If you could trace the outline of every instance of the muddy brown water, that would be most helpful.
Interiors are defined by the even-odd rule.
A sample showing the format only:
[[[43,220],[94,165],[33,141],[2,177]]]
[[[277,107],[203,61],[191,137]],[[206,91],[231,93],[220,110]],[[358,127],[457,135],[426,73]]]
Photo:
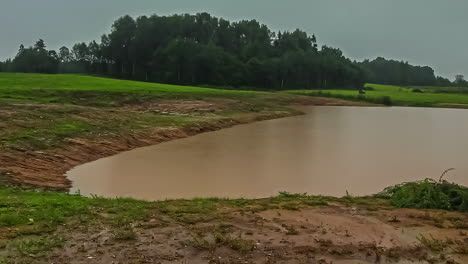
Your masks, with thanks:
[[[468,185],[468,110],[394,107],[390,108],[366,107],[328,107],[304,107],[306,115],[259,122],[202,134],[153,146],[140,148],[76,167],[66,174],[73,182],[72,194],[78,191],[83,195],[95,195],[107,197],[129,197],[151,200],[203,197],[258,198],[276,195],[281,191],[339,196],[345,195],[346,191],[353,195],[363,195],[377,193],[387,186],[428,177],[438,178],[444,169],[457,168],[447,175],[447,180]]]

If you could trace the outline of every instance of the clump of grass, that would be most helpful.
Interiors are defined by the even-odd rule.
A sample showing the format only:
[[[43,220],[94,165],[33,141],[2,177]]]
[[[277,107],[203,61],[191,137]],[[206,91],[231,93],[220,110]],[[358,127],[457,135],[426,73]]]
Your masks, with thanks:
[[[187,243],[188,245],[199,249],[208,250],[213,250],[219,247],[224,246],[228,247],[243,254],[253,250],[255,246],[253,241],[242,238],[241,233],[238,237],[230,235],[227,229],[222,227],[218,227],[211,234],[211,238],[206,239],[203,234],[204,233],[198,232],[192,235],[192,240]]]
[[[48,192],[27,191],[16,189],[12,189],[0,188],[0,206],[1,210],[0,215],[0,227],[10,227],[29,224],[32,222],[37,223],[41,222],[53,226],[63,223],[65,219],[71,216],[83,214],[90,214],[89,206],[90,200],[82,197],[60,193]]]
[[[195,247],[195,248],[203,250],[212,250],[215,248],[215,244],[205,239],[202,234],[198,233],[192,234],[191,233],[192,239],[186,243],[189,246]]]
[[[388,219],[388,222],[393,223],[397,223],[401,222],[398,218],[397,216],[393,216],[389,221]]]
[[[464,212],[468,212],[468,188],[454,183],[450,183],[442,179],[448,170],[446,170],[438,181],[429,178],[421,181],[409,182],[389,187],[384,190],[380,195],[389,198],[394,206],[402,208],[431,209],[440,209]]]
[[[250,240],[243,239],[240,235],[238,237],[234,237],[228,234],[221,232],[215,232],[213,235],[215,239],[216,244],[219,245],[223,245],[228,247],[241,253],[246,253],[254,249],[254,242]]]
[[[464,243],[459,243],[461,244],[451,247],[451,249],[455,252],[453,253],[464,255],[468,255],[468,244]]]
[[[38,237],[19,239],[11,242],[11,246],[17,250],[21,254],[25,256],[41,256],[53,249],[59,247],[63,246],[64,240],[63,238],[56,236],[50,236],[48,237]]]
[[[450,241],[435,239],[431,234],[430,237],[427,237],[423,235],[419,235],[421,236],[417,238],[420,243],[433,251],[437,252],[441,252],[443,251],[449,246],[450,242]]]
[[[119,241],[125,241],[134,240],[138,237],[132,227],[127,226],[114,230],[113,233],[113,239]]]
[[[468,229],[468,223],[460,219],[461,220],[451,220],[452,226],[453,228],[460,229]]]

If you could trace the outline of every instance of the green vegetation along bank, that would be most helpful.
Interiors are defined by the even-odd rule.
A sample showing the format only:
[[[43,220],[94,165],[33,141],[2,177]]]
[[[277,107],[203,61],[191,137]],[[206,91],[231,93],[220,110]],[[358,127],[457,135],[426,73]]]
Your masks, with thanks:
[[[468,108],[468,99],[467,88],[462,88],[450,87],[446,88],[440,87],[405,87],[386,85],[370,84],[366,84],[364,93],[356,90],[299,90],[285,91],[285,93],[301,95],[328,97],[357,101],[369,102],[388,105],[403,106],[434,107],[461,108]]]

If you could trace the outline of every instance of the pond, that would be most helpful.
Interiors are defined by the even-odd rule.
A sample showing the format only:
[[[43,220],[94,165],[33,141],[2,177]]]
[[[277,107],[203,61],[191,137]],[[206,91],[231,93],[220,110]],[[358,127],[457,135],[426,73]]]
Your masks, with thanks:
[[[393,107],[339,107],[323,106],[303,108],[305,115],[241,125],[230,128],[133,150],[76,167],[66,174],[73,182],[72,194],[78,191],[83,195],[97,195],[107,197],[128,197],[151,200],[204,197],[247,198],[259,198],[277,195],[280,191],[338,196],[343,196],[347,192],[352,195],[364,195],[377,193],[387,186],[428,177],[437,179],[446,168],[457,168],[446,176],[447,180],[468,186],[468,110],[449,109]]]

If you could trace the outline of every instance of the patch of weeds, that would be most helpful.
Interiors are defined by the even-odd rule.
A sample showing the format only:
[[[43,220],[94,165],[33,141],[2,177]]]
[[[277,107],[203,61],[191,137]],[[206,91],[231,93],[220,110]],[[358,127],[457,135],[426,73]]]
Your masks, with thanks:
[[[129,225],[134,222],[140,220],[144,220],[148,217],[148,213],[151,206],[151,203],[145,201],[141,201],[127,198],[112,199],[100,198],[95,198],[90,200],[91,204],[96,209],[93,211],[101,211],[99,212],[107,214],[112,226],[116,227],[120,227]]]
[[[223,245],[228,247],[241,253],[246,253],[253,250],[255,246],[253,241],[249,240],[243,239],[239,233],[239,237],[232,237],[232,236],[228,234],[224,234],[220,232],[216,232],[213,234],[215,241],[216,245]]]
[[[215,242],[217,246],[226,246],[241,253],[245,253],[253,250],[255,246],[253,241],[249,240],[243,239],[241,233],[236,237],[229,234],[229,233],[233,225],[219,224],[215,229],[213,233],[214,242]]]
[[[253,250],[255,246],[254,242],[250,240],[243,239],[241,233],[237,236],[233,236],[229,233],[229,229],[233,226],[229,225],[218,225],[215,229],[211,234],[211,238],[206,239],[202,232],[191,233],[192,239],[187,244],[199,249],[208,250],[213,250],[219,247],[224,246],[228,247],[243,254]]]
[[[188,224],[193,224],[202,221],[207,221],[211,219],[216,218],[218,214],[218,205],[224,201],[223,199],[213,198],[208,198],[204,199],[198,198],[191,200],[172,200],[156,202],[157,207],[161,213],[165,214],[174,219],[180,222]]]
[[[317,199],[310,199],[303,201],[304,204],[310,206],[327,206],[329,205],[327,201],[325,199],[321,199],[320,197]]]
[[[366,196],[364,197],[353,197],[346,199],[344,199],[344,203],[349,205],[358,206],[366,209],[370,211],[376,211],[380,209],[390,208],[390,202],[389,204],[388,199],[384,199],[379,197],[370,196]],[[339,201],[343,203],[343,199]]]
[[[209,241],[205,239],[201,233],[191,233],[192,239],[189,241],[187,243],[188,246],[191,246],[201,250],[212,250],[215,248],[215,244],[214,243],[210,243]]]
[[[137,237],[137,235],[135,231],[130,226],[126,226],[118,229],[115,229],[112,233],[113,239],[117,241],[124,241],[135,240]]]
[[[420,243],[428,248],[433,251],[437,252],[441,252],[445,250],[448,246],[449,245],[449,241],[447,241],[436,239],[431,235],[429,236],[431,237],[426,237],[423,235],[419,235],[421,236],[417,238]]]
[[[0,249],[1,249],[5,248],[8,244],[8,240],[4,239],[0,239]]]
[[[330,200],[330,197],[320,196],[321,195],[315,196],[309,195],[306,193],[301,193],[297,194],[286,192],[280,192],[278,196],[271,198],[271,202],[276,202],[280,203],[280,208],[288,210],[299,210],[302,206],[306,205],[311,206],[317,206],[328,205],[327,201]]]
[[[453,251],[454,253],[464,255],[468,255],[468,244],[463,242],[458,245],[450,247]]]
[[[388,197],[393,205],[400,208],[433,209],[454,210],[452,211],[468,212],[468,188],[464,186],[459,185],[445,181],[441,178],[438,182],[432,179],[426,179],[421,181],[404,183],[386,188],[380,195]]]
[[[17,250],[21,254],[25,256],[43,256],[48,252],[55,248],[62,247],[64,243],[64,239],[60,237],[56,236],[50,236],[48,237],[39,237],[23,238],[12,241],[8,246],[11,246]]]
[[[65,121],[52,121],[41,126],[35,127],[28,129],[24,129],[20,132],[18,132],[4,139],[7,146],[22,146],[30,149],[39,150],[49,149],[50,148],[55,147],[61,144],[65,138],[71,137],[80,134],[82,134],[90,130],[90,124],[80,120],[69,120]]]
[[[393,223],[397,223],[401,222],[398,218],[397,216],[393,216],[389,221],[388,219],[388,222]]]
[[[17,235],[25,236],[26,235],[38,235],[46,233],[50,233],[54,231],[54,229],[52,226],[45,224],[39,224],[35,225],[32,225],[20,227],[16,232]]]
[[[84,214],[92,214],[88,209],[89,199],[82,197],[60,193],[50,192],[26,191],[24,190],[0,188],[0,227],[9,227],[25,225],[33,223],[43,223],[53,227],[63,223],[68,217]]]
[[[0,226],[9,227],[16,226],[24,223],[23,219],[23,217],[18,214],[14,212],[10,213],[5,213],[0,215]]]
[[[298,211],[301,207],[301,205],[297,203],[285,203],[281,205],[281,209],[283,209],[293,211]]]
[[[294,193],[284,192],[280,192],[278,196],[277,197],[278,199],[283,200],[300,199],[307,198],[310,196],[306,193]]]
[[[468,229],[468,221],[465,220],[465,221],[461,219],[457,219],[459,220],[455,220],[451,221],[452,227],[458,229]]]

